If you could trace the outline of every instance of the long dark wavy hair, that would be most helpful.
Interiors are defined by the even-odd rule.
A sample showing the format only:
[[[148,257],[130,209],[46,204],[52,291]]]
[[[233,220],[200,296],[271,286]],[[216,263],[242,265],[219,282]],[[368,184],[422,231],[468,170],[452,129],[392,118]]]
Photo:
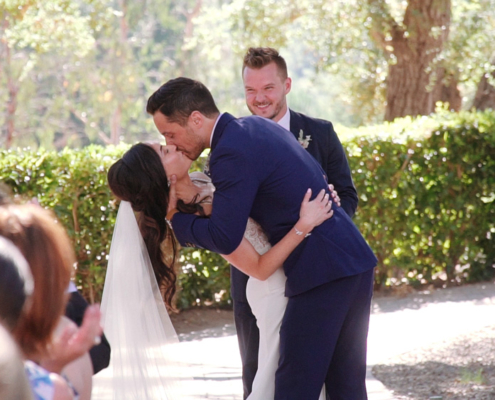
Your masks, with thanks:
[[[159,286],[164,296],[164,301],[170,309],[174,309],[173,300],[176,290],[176,284],[177,278],[174,265],[177,257],[178,245],[173,232],[165,221],[169,200],[169,191],[168,180],[160,158],[152,147],[141,142],[133,146],[124,154],[122,158],[113,164],[108,171],[108,182],[111,190],[117,198],[129,202],[135,212],[138,212],[138,224],[149,254],[152,266]],[[196,203],[196,197],[191,203],[185,204],[182,200],[178,201],[177,207],[181,212],[190,213],[198,212],[203,215],[201,204]],[[164,254],[162,244],[168,239],[170,240],[171,254]]]

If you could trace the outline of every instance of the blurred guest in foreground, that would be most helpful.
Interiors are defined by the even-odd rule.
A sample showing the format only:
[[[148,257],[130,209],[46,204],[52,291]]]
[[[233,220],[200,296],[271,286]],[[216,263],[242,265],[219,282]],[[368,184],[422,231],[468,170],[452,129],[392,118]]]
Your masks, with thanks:
[[[33,397],[25,371],[22,357],[19,349],[9,333],[14,330],[21,315],[25,303],[33,288],[32,278],[27,263],[16,247],[6,239],[0,236],[0,400],[31,400]]]
[[[86,309],[89,307],[89,304],[77,290],[75,284],[71,281],[68,289],[69,297],[65,313],[66,316],[77,324],[77,326],[81,326]],[[101,336],[101,343],[95,345],[91,348],[89,353],[93,369],[93,374],[97,373],[108,366],[110,361],[111,347],[106,337],[103,333]],[[10,188],[2,182],[0,182],[0,206],[10,204],[12,204],[12,196]],[[31,200],[34,204],[39,204],[36,198]]]
[[[29,305],[19,320],[13,334],[25,357],[34,363],[27,363],[28,374],[33,382],[33,377],[50,377],[47,371],[59,374],[66,378],[66,382],[73,392],[72,398],[83,400],[91,399],[91,376],[93,371],[88,352],[95,342],[100,342],[101,328],[99,321],[101,317],[98,306],[90,306],[86,312],[80,328],[63,316],[67,302],[67,291],[75,259],[69,238],[52,213],[36,205],[2,205],[0,209],[0,235],[10,239],[19,249],[26,259],[34,280],[34,289]]]

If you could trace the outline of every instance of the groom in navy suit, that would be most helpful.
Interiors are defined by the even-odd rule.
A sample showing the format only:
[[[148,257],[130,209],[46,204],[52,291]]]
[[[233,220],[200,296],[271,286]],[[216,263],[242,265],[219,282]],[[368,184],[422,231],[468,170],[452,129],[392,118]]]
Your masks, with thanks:
[[[321,165],[329,183],[333,185],[340,198],[343,209],[351,217],[355,214],[358,202],[357,192],[353,183],[347,159],[342,145],[330,122],[324,120],[312,118],[288,108],[286,96],[290,92],[292,82],[288,75],[287,65],[284,59],[276,49],[264,47],[249,48],[244,57],[242,71],[247,106],[253,115],[257,115],[272,120],[291,132],[301,144]],[[235,323],[243,367],[242,376],[245,399],[251,393],[253,381],[258,367],[259,333],[256,321],[246,297],[246,287],[249,276],[232,266],[231,271],[231,294],[233,301]]]
[[[167,141],[192,160],[197,159],[204,149],[211,147],[210,172],[216,191],[210,218],[181,213],[171,208],[167,216],[181,245],[191,244],[223,254],[229,254],[237,248],[243,237],[248,217],[252,217],[265,231],[272,245],[290,232],[296,236],[302,233],[293,228],[299,217],[300,204],[308,187],[315,193],[328,188],[323,170],[313,157],[307,153],[290,132],[271,121],[255,116],[237,119],[228,114],[220,114],[208,89],[199,82],[184,78],[169,80],[148,99],[147,111],[152,115],[156,126]],[[280,359],[275,381],[275,399],[313,400],[318,399],[323,383],[332,399],[362,400],[367,398],[365,385],[366,363],[366,341],[368,328],[375,256],[343,208],[334,205],[333,217],[314,229],[285,261],[287,307],[280,331]]]

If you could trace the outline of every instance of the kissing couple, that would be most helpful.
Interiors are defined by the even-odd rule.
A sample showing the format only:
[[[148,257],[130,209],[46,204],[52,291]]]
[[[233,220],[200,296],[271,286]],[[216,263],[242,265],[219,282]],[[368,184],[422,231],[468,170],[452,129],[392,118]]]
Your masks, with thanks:
[[[136,144],[109,169],[108,179],[111,190],[122,201],[116,224],[102,302],[106,332],[115,349],[108,321],[128,321],[133,328],[141,324],[128,315],[118,319],[114,314],[123,312],[108,293],[120,291],[128,302],[130,288],[121,288],[114,278],[122,274],[150,272],[150,287],[155,299],[160,291],[169,307],[175,292],[176,276],[173,267],[177,240],[182,246],[202,248],[219,253],[232,264],[250,276],[247,288],[247,296],[260,330],[259,364],[249,399],[304,400],[330,399],[366,400],[366,346],[373,281],[373,272],[377,259],[355,225],[342,208],[332,200],[322,168],[304,149],[291,133],[270,120],[255,116],[238,119],[227,113],[220,113],[209,90],[202,83],[186,78],[176,78],[162,85],[148,100],[147,109],[160,133],[165,137],[167,145]],[[189,165],[207,148],[211,148],[208,170],[209,176],[199,173],[188,174]],[[164,398],[171,399],[177,395],[170,384],[174,377],[173,366],[162,378]],[[146,379],[148,364],[132,361],[138,368],[133,380]],[[140,321],[150,312],[139,297],[142,292],[136,290]],[[132,219],[136,225],[131,228],[143,235],[131,243],[128,239]],[[143,338],[137,335],[135,347],[125,346],[125,353],[136,353]],[[137,265],[122,253],[133,252],[140,256]],[[146,383],[143,388],[146,397],[117,397],[122,398],[153,398],[145,391],[152,384]],[[118,237],[128,240],[117,253]],[[121,261],[112,265],[112,256],[119,254]],[[156,319],[162,322],[167,319],[162,311]],[[172,333],[164,335],[172,342],[176,339]],[[169,252],[162,244],[168,241],[171,245]]]

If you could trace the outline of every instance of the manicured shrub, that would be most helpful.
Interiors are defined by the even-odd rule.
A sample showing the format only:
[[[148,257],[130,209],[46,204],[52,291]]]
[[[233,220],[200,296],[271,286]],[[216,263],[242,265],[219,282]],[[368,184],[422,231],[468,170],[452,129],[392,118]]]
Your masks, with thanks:
[[[67,230],[73,242],[77,258],[76,283],[84,296],[92,302],[100,300],[103,286],[110,243],[116,216],[116,203],[107,185],[106,172],[109,167],[125,150],[126,146],[104,148],[97,146],[90,146],[80,150],[67,149],[61,152],[32,151],[28,149],[3,151],[0,154],[0,176],[4,182],[10,186],[16,196],[20,196],[25,200],[36,197],[41,206],[52,209]]]
[[[405,118],[392,123],[357,129],[339,129],[349,160],[360,200],[359,207],[354,220],[374,250],[379,260],[376,276],[376,287],[405,283],[416,285],[437,282],[457,282],[489,279],[495,277],[495,112],[440,113],[434,116],[415,119]],[[129,146],[105,147],[91,146],[78,150],[65,150],[59,153],[25,149],[0,151],[0,179],[11,187],[15,195],[25,200],[36,197],[42,206],[53,210],[72,238],[77,257],[76,282],[83,295],[91,301],[100,301],[102,292],[109,249],[118,205],[107,186],[106,173],[109,167]],[[230,275],[228,264],[218,255],[207,250],[182,249],[177,304],[179,308],[201,305],[230,305]],[[204,158],[193,164],[193,170],[202,170]]]
[[[14,195],[24,202],[35,197],[42,206],[53,210],[68,232],[73,242],[77,258],[77,264],[75,276],[77,286],[83,295],[91,302],[97,302],[101,300],[110,245],[118,207],[118,203],[108,187],[106,175],[109,168],[130,146],[123,144],[116,147],[89,146],[80,150],[66,149],[59,153],[40,150],[34,151],[29,149],[0,151],[0,179],[12,189]],[[178,306],[183,308],[199,304],[228,304],[230,297],[229,272],[228,265],[219,255],[205,251],[196,252],[191,249],[183,249],[181,255],[181,264],[179,278],[180,289],[177,299]],[[193,170],[201,170],[204,162],[204,157],[193,164]]]
[[[495,113],[491,111],[454,113],[442,112],[430,118],[423,117],[416,120],[404,119],[394,123],[354,130],[350,139],[346,143],[350,155],[349,159],[361,202],[355,221],[366,237],[379,258],[376,279],[379,285],[394,283],[403,279],[413,284],[432,282],[438,276],[449,282],[487,279],[494,276],[495,192]]]

